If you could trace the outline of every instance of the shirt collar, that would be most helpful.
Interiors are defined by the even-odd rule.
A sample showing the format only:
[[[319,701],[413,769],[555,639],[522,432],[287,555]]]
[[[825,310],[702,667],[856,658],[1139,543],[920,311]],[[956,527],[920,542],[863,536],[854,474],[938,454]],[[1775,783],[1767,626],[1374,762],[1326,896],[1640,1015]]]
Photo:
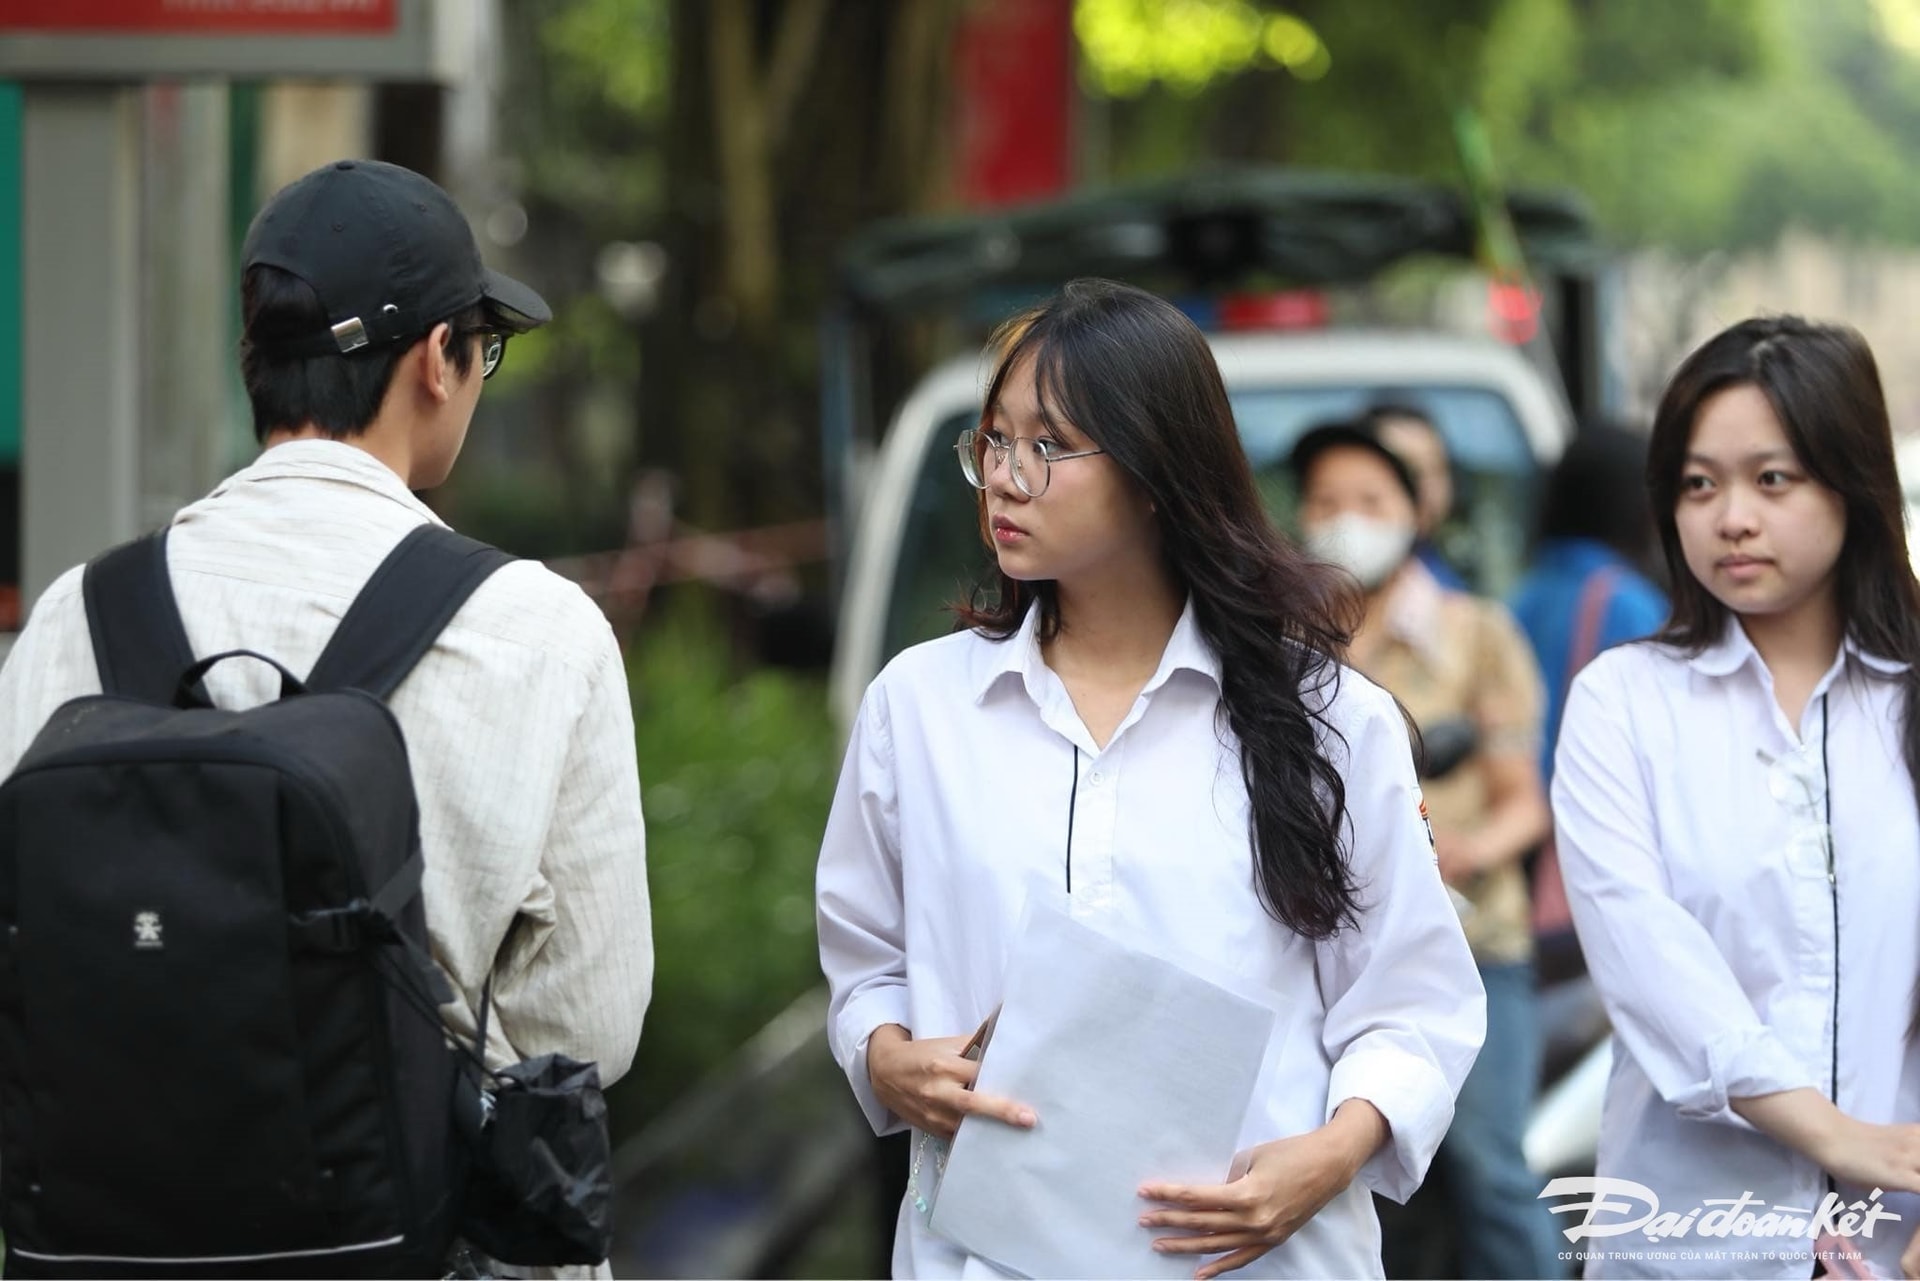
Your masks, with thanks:
[[[238,484],[285,479],[317,479],[353,485],[388,498],[436,525],[445,523],[424,503],[409,491],[399,476],[369,452],[341,440],[303,438],[282,443],[263,452],[251,465],[235,474],[214,491],[214,497]]]
[[[1430,663],[1443,655],[1445,642],[1441,635],[1440,616],[1446,590],[1432,573],[1418,560],[1410,558],[1403,567],[1390,591],[1383,621],[1388,634],[1394,639],[1414,650]]]
[[[1694,670],[1711,677],[1725,677],[1734,673],[1751,661],[1758,662],[1758,655],[1736,617],[1729,612],[1720,637],[1704,649],[1687,660]]]
[[[990,643],[978,671],[974,692],[975,703],[982,702],[1000,679],[1018,673],[1030,697],[1038,704],[1045,704],[1042,675],[1046,670],[1039,639],[1040,607],[1037,601],[1030,605],[1019,629],[1004,642]],[[1220,661],[1199,628],[1189,596],[1163,653],[1159,666],[1142,691],[1149,694],[1165,683],[1178,670],[1192,671],[1221,686]]]
[[[1759,656],[1736,616],[1729,613],[1719,639],[1688,660],[1693,668],[1705,675],[1719,677],[1731,675],[1749,662],[1759,663]],[[1871,653],[1860,646],[1850,632],[1843,640],[1842,651],[1845,656],[1879,675],[1896,676],[1908,671],[1908,664]]]

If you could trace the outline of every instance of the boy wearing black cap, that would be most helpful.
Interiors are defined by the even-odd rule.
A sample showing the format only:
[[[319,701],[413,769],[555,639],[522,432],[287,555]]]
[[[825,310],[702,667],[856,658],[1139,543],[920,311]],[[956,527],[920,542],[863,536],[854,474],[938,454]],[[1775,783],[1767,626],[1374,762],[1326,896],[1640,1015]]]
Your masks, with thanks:
[[[467,222],[445,192],[422,176],[389,164],[345,160],[311,173],[275,195],[258,214],[244,244],[242,370],[263,454],[172,519],[165,548],[169,575],[192,650],[201,656],[242,647],[271,655],[297,673],[309,672],[340,619],[382,560],[411,530],[439,518],[413,495],[445,480],[462,446],[485,378],[497,368],[509,337],[547,322],[551,313],[536,291],[485,267]],[[484,580],[389,701],[409,747],[426,867],[423,890],[434,956],[457,994],[441,1015],[456,1032],[471,1037],[484,983],[493,978],[488,1058],[498,1065],[554,1051],[596,1063],[608,1083],[630,1066],[649,996],[653,963],[640,796],[624,663],[606,620],[579,588],[532,561],[514,561]],[[57,706],[100,689],[77,567],[47,589],[0,674],[0,777],[5,777]],[[273,700],[279,677],[264,664],[227,662],[205,678],[216,706],[237,710]]]

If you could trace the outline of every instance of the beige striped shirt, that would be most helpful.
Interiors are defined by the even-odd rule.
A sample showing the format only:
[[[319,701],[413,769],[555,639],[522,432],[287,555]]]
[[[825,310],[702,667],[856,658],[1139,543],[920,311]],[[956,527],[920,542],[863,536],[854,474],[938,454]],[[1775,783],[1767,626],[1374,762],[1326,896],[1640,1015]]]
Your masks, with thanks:
[[[604,1083],[621,1077],[632,1061],[650,992],[653,963],[641,804],[625,669],[609,624],[582,591],[533,561],[504,567],[478,589],[390,702],[408,742],[427,861],[423,892],[435,956],[463,998],[442,1011],[454,1031],[470,1036],[484,980],[493,971],[495,1019],[488,1055],[499,1064],[552,1051],[598,1062]],[[298,675],[309,671],[349,604],[382,559],[412,527],[439,519],[385,465],[355,446],[328,440],[298,440],[275,447],[175,517],[168,544],[171,575],[190,643],[199,656],[244,646],[271,655]],[[57,705],[100,690],[76,568],[45,592],[0,673],[0,778],[9,774]],[[222,708],[252,707],[278,695],[278,677],[262,663],[231,659],[211,672],[208,689]],[[500,951],[515,918],[521,918],[509,951]]]

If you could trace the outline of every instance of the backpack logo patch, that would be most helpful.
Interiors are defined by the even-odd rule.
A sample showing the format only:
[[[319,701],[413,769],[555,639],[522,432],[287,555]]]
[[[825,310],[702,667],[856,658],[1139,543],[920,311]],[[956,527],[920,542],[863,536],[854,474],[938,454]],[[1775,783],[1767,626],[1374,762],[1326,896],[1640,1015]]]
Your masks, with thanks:
[[[134,945],[136,949],[151,950],[163,948],[162,934],[163,926],[159,913],[152,911],[139,911],[133,919]]]

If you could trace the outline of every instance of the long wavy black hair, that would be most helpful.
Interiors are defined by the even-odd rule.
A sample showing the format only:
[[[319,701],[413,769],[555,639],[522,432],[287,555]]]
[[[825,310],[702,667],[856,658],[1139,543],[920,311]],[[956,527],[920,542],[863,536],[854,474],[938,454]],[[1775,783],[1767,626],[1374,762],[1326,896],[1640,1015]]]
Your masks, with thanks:
[[[1656,411],[1647,460],[1646,483],[1672,585],[1672,615],[1656,639],[1696,653],[1721,638],[1729,612],[1688,570],[1677,530],[1676,511],[1692,431],[1705,402],[1722,391],[1749,384],[1764,393],[1799,461],[1811,477],[1843,499],[1846,527],[1837,569],[1837,603],[1846,633],[1865,651],[1909,664],[1903,677],[1902,752],[1917,795],[1920,799],[1920,589],[1911,565],[1904,529],[1904,509],[1887,409],[1875,359],[1865,339],[1851,327],[1814,323],[1790,315],[1749,319],[1721,332],[1688,357],[1672,378]]]
[[[1336,732],[1324,716],[1340,677],[1338,660],[1358,621],[1359,598],[1341,573],[1306,557],[1277,531],[1261,502],[1216,362],[1204,336],[1181,311],[1149,292],[1109,281],[1084,278],[1002,326],[991,344],[998,357],[984,402],[990,412],[1011,369],[1031,357],[1043,417],[1070,422],[1101,448],[1152,498],[1168,570],[1190,598],[1197,626],[1221,661],[1221,719],[1239,740],[1242,771],[1251,802],[1250,833],[1257,893],[1271,917],[1305,937],[1324,940],[1357,920],[1357,888],[1350,869],[1344,784],[1321,744]],[[1056,636],[1062,621],[1053,581],[1022,582],[998,572],[955,611],[961,625],[1001,641],[1018,631],[1030,607],[1038,604],[1042,638]],[[980,505],[983,538],[987,537],[984,493]]]

